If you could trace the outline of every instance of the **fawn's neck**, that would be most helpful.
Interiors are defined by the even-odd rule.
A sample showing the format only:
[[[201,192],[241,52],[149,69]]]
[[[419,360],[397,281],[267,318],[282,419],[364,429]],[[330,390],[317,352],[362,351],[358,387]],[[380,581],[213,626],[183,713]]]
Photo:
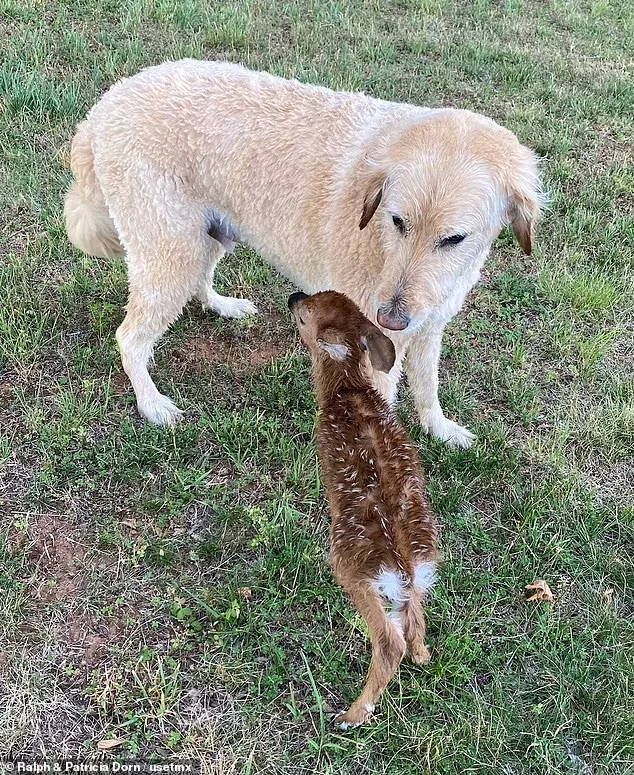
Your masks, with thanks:
[[[339,394],[346,393],[362,393],[374,389],[368,378],[363,372],[359,363],[338,362],[327,356],[315,360],[313,367],[313,373],[317,405],[321,410]]]

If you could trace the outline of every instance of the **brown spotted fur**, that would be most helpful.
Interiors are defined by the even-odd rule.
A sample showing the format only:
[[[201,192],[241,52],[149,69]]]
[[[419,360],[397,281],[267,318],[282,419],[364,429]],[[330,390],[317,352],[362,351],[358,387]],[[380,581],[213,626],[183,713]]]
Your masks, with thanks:
[[[368,678],[360,698],[336,721],[345,728],[367,722],[379,698],[396,671],[406,649],[416,663],[428,662],[422,601],[410,581],[417,561],[438,561],[434,514],[426,495],[425,483],[416,449],[394,412],[371,385],[373,364],[389,371],[394,355],[389,341],[345,295],[329,291],[289,302],[302,338],[311,351],[319,415],[317,443],[323,478],[332,515],[331,562],[335,576],[367,623],[372,643],[372,658]],[[371,584],[383,569],[400,571],[410,584],[409,597],[402,612],[402,630],[387,616],[383,600]],[[347,354],[343,361],[334,360],[325,348],[330,344],[346,348]]]

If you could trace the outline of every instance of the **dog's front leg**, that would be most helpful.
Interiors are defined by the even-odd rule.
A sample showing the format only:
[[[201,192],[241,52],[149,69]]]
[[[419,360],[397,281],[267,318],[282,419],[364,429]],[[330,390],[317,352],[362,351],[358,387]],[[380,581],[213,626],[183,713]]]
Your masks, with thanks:
[[[467,429],[445,417],[438,398],[438,369],[441,350],[442,336],[444,325],[431,329],[425,329],[418,334],[410,345],[406,356],[405,367],[409,384],[420,419],[422,427],[430,434],[454,446],[469,448],[476,437]]]

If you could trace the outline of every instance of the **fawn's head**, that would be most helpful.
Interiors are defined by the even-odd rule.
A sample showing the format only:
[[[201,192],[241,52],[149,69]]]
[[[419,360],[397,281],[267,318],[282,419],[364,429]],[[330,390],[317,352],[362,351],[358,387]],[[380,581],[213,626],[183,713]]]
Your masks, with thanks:
[[[294,293],[289,298],[288,305],[295,318],[302,340],[309,349],[314,365],[330,366],[329,371],[338,370],[341,379],[346,378],[358,382],[360,377],[365,382],[371,381],[373,369],[389,373],[395,362],[395,349],[390,339],[381,332],[379,328],[366,318],[354,302],[344,295],[333,291],[325,291],[311,296],[301,293]]]

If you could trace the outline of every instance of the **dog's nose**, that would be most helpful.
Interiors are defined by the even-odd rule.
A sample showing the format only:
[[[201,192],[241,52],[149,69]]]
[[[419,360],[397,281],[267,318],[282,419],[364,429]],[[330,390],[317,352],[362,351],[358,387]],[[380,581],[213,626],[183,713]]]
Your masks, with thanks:
[[[291,311],[295,305],[300,301],[304,299],[308,298],[308,296],[302,292],[297,292],[290,295],[288,301],[288,306]]]
[[[377,316],[377,321],[380,326],[386,329],[394,331],[401,331],[407,328],[410,321],[410,317],[403,313],[397,313],[388,305],[383,305],[378,309]]]

